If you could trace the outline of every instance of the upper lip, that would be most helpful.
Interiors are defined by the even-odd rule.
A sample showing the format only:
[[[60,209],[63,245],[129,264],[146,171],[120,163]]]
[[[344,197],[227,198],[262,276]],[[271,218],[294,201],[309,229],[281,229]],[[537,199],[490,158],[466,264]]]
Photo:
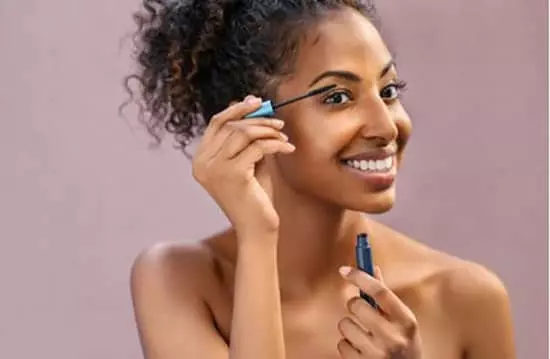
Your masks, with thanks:
[[[381,160],[396,155],[397,151],[391,147],[386,149],[380,149],[367,151],[348,156],[343,157],[343,161],[351,160],[355,160],[359,161],[364,160]]]

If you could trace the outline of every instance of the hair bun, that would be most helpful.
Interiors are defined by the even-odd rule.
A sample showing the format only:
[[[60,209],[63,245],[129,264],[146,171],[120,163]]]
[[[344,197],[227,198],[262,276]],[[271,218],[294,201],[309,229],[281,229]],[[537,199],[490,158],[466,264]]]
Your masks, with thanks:
[[[308,31],[306,27],[321,18],[328,11],[349,6],[368,16],[367,0],[142,0],[143,10],[134,15],[138,28],[134,41],[139,68],[136,74],[129,76],[126,83],[131,97],[140,107],[139,119],[159,142],[165,131],[176,135],[176,140],[184,147],[205,128],[211,116],[223,110],[230,102],[251,94],[264,97],[273,95],[279,79],[290,72],[302,31]],[[137,80],[140,85],[137,100],[128,86],[130,80]]]

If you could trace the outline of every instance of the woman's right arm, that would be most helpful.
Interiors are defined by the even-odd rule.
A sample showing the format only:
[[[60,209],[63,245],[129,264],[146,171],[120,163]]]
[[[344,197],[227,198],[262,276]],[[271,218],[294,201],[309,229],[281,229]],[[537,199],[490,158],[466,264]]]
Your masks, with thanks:
[[[192,359],[197,358],[220,359],[285,359],[285,353],[277,262],[277,249],[279,218],[269,196],[257,180],[256,164],[267,155],[293,152],[295,147],[287,142],[288,138],[281,132],[282,122],[272,119],[242,119],[245,115],[258,109],[262,103],[260,99],[249,97],[244,101],[234,104],[212,118],[205,132],[193,161],[193,176],[208,192],[226,214],[237,234],[238,254],[234,284],[233,309],[229,349],[217,332],[208,309],[197,290],[198,285],[169,284],[175,275],[171,270],[164,268],[163,261],[142,257],[134,266],[132,286],[136,315],[142,343],[147,359]],[[178,273],[184,273],[188,281],[198,278],[195,266],[189,265]],[[178,267],[185,264],[179,261]]]
[[[235,278],[234,302],[231,329],[230,349],[215,327],[212,316],[199,289],[201,279],[205,278],[203,264],[198,263],[196,253],[180,253],[176,264],[169,250],[161,247],[154,248],[140,255],[135,262],[132,270],[131,287],[135,316],[145,359],[250,359],[255,358],[276,359],[284,359],[284,346],[278,285],[275,248],[266,244],[270,239],[265,237],[261,239],[256,237],[256,243],[266,240],[263,246],[247,245],[240,246]],[[184,284],[180,281],[182,277],[187,278]]]
[[[277,234],[266,234],[262,239],[252,233],[245,234],[239,239],[242,243],[239,248],[235,277],[235,283],[234,300],[231,333],[230,359],[253,359],[257,358],[274,359],[285,359],[285,352],[277,263],[276,238],[268,238]],[[250,238],[244,238],[249,234]]]

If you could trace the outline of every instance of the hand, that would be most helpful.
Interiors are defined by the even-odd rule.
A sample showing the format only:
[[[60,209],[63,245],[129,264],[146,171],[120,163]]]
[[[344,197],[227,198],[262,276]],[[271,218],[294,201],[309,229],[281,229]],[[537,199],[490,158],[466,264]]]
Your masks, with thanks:
[[[237,232],[257,233],[278,230],[279,218],[268,195],[256,178],[256,165],[267,155],[278,153],[290,153],[294,151],[294,146],[287,142],[287,138],[281,131],[284,123],[279,120],[270,118],[242,119],[245,115],[259,109],[262,100],[249,95],[245,101],[233,104],[223,111],[213,116],[198,147],[197,152],[193,159],[193,176],[207,191],[219,205],[233,225]]]
[[[380,308],[375,309],[360,297],[354,297],[348,301],[348,308],[350,315],[339,322],[339,329],[343,338],[338,344],[338,349],[343,359],[375,359],[379,358],[400,359],[421,359],[421,340],[414,313],[384,284],[379,267],[375,271],[376,279],[361,270],[343,266],[340,270],[342,276],[374,299]]]

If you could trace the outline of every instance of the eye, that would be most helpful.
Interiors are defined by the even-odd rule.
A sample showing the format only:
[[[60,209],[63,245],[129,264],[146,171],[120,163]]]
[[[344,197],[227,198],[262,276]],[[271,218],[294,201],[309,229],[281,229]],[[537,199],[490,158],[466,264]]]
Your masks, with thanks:
[[[337,105],[345,104],[346,103],[350,101],[351,101],[351,96],[345,92],[343,91],[338,91],[340,92],[335,92],[325,98],[323,101],[324,104]]]
[[[399,82],[391,84],[382,89],[381,94],[380,92],[381,97],[385,100],[394,100],[399,98],[404,89],[406,89],[407,84],[403,81],[399,81]]]

